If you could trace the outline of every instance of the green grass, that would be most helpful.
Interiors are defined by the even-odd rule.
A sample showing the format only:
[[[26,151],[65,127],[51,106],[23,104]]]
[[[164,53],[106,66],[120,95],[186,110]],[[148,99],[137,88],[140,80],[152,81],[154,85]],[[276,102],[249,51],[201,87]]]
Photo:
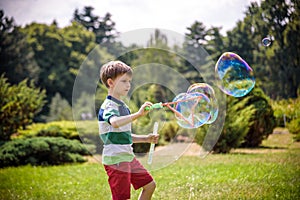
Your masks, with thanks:
[[[155,171],[151,172],[157,183],[157,188],[152,199],[180,199],[271,199],[299,199],[300,195],[300,149],[298,144],[292,145],[288,142],[288,150],[269,153],[263,151],[259,153],[237,153],[222,155],[210,155],[203,159],[195,156],[184,156],[168,167]],[[45,167],[38,167],[26,166],[14,168],[8,168],[0,169],[0,199],[43,199],[47,200],[62,199],[110,199],[110,191],[107,181],[107,177],[101,164],[93,163],[86,163],[72,165]],[[275,147],[279,145],[281,141],[277,139],[283,135],[273,135],[266,144]],[[132,199],[137,199],[140,191],[136,191],[132,190]],[[285,134],[284,138],[289,141],[290,134]]]

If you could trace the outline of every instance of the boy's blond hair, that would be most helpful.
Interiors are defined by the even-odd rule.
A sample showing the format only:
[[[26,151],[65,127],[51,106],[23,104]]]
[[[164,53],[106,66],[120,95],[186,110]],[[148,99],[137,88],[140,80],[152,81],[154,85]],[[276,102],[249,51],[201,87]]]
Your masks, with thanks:
[[[126,74],[132,75],[132,71],[131,67],[120,61],[110,61],[102,66],[100,72],[100,78],[103,84],[108,88],[109,88],[109,86],[107,82],[108,79],[110,78],[114,80],[117,76],[121,75]]]

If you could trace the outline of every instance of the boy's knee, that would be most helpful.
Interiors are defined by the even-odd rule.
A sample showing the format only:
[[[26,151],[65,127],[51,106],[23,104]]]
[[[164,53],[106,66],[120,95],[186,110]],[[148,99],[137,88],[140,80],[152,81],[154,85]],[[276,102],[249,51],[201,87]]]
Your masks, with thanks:
[[[155,181],[153,181],[151,182],[145,186],[144,187],[145,190],[149,190],[154,191],[156,187],[156,185]]]

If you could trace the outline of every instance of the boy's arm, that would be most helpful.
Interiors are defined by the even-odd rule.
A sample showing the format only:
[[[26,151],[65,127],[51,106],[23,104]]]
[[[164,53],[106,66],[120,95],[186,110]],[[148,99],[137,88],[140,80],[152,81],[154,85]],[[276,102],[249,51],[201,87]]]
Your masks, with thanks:
[[[144,135],[140,135],[132,134],[131,137],[132,135],[132,139],[133,143],[153,143],[157,144],[158,142],[159,135],[155,134]]]
[[[130,123],[140,117],[145,115],[150,111],[146,111],[145,108],[152,105],[153,104],[149,102],[145,102],[140,108],[139,111],[133,114],[124,116],[119,116],[121,117],[115,116],[111,117],[109,121],[110,123],[114,128],[118,128],[129,123]]]

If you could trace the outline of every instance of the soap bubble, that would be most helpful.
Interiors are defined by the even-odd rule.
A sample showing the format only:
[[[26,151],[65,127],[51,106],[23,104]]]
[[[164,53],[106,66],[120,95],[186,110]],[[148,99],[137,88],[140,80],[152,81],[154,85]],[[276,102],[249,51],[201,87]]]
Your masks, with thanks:
[[[205,94],[208,97],[210,101],[211,110],[210,111],[210,117],[206,124],[210,124],[214,122],[217,118],[218,114],[218,104],[217,99],[216,99],[214,90],[209,84],[205,83],[195,83],[188,88],[187,93],[194,93],[196,92]]]
[[[262,39],[262,42],[263,46],[267,47],[268,46],[271,44],[271,39],[268,37],[266,37]]]
[[[206,123],[209,120],[210,116],[210,108],[211,110],[210,102],[209,98],[205,95],[201,93],[195,92],[193,93],[181,93],[174,98],[173,100],[175,112],[175,116],[177,120],[177,122],[181,127],[190,129],[199,127]]]
[[[253,88],[255,84],[255,80],[253,71],[251,67],[238,55],[234,53],[230,52],[226,52],[221,55],[215,66],[215,72],[217,77],[220,81],[219,86],[222,91],[227,94],[234,97],[240,97],[244,96],[250,92]]]

